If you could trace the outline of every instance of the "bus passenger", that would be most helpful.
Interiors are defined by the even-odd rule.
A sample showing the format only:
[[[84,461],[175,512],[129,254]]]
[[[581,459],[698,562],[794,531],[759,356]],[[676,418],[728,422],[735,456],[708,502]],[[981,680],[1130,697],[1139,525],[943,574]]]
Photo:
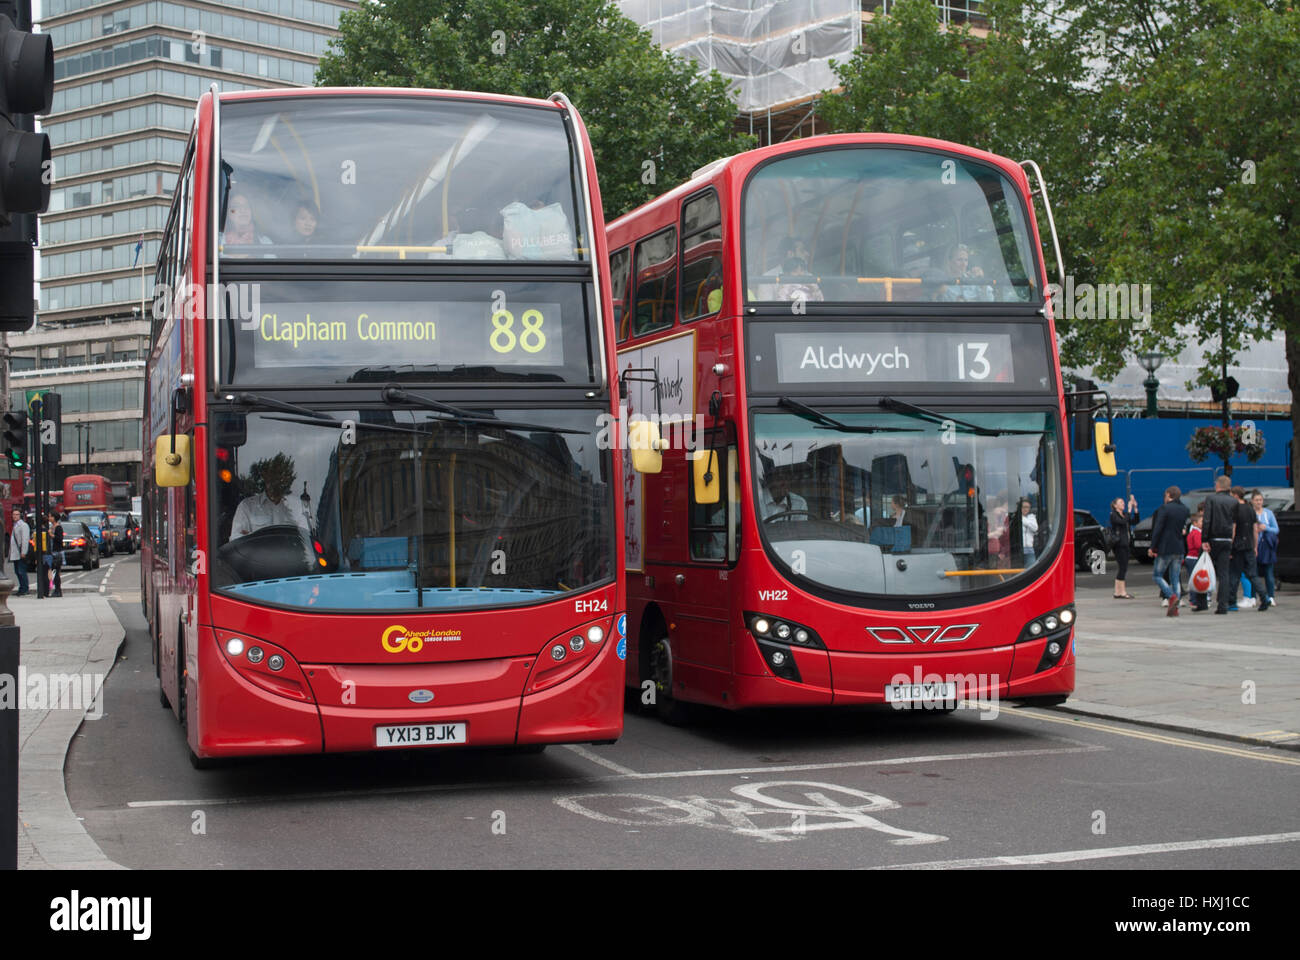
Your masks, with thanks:
[[[318,222],[318,218],[313,207],[306,202],[298,202],[293,222],[293,231],[291,243],[295,245],[308,245],[314,242]]]
[[[945,301],[991,301],[993,297],[992,287],[985,282],[983,270],[977,265],[972,264],[970,249],[964,244],[957,244],[951,250],[945,266],[944,284],[940,289],[937,299]]]
[[[224,244],[235,245],[270,244],[270,239],[258,233],[256,227],[249,198],[243,192],[236,192],[230,198],[223,241]]]

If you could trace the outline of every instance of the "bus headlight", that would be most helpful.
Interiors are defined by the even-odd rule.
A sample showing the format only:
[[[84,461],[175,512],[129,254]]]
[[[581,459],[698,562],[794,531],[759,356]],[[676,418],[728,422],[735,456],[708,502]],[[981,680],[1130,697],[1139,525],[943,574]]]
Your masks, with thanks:
[[[226,647],[227,652],[230,656],[235,657],[239,656],[244,652],[245,646],[244,639],[237,637],[232,637],[227,640]]]
[[[599,625],[592,625],[587,632],[587,639],[594,643],[600,643],[604,637],[604,629]]]
[[[562,644],[555,644],[551,649],[551,655],[553,660],[558,661],[563,660],[566,655],[566,647]]]
[[[264,658],[265,654],[263,649],[258,646],[253,646],[248,649],[247,658],[250,662],[256,664],[261,662]]]
[[[586,642],[584,638],[580,635],[575,635],[570,638],[569,643],[570,648],[576,653],[580,652],[584,649]]]

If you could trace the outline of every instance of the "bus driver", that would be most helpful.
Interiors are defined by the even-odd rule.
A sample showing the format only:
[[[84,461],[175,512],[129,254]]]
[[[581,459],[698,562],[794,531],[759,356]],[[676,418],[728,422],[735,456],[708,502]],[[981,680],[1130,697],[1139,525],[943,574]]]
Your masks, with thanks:
[[[231,527],[231,540],[248,535],[266,527],[278,525],[295,525],[306,531],[310,529],[307,517],[299,510],[292,509],[285,499],[292,487],[295,477],[295,470],[291,459],[282,452],[257,462],[250,469],[250,474],[255,481],[259,480],[263,491],[245,498],[238,506]]]

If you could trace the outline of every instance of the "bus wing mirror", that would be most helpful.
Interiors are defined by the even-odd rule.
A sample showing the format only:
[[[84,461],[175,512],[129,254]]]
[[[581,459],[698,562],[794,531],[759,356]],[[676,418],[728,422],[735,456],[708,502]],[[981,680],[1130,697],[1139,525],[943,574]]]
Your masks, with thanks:
[[[720,458],[714,450],[700,450],[693,453],[693,492],[695,503],[702,505],[709,505],[718,503],[720,499],[721,480],[720,473]]]
[[[638,420],[630,424],[628,438],[633,468],[639,474],[656,474],[662,471],[662,442],[656,422],[645,420]]]
[[[187,486],[190,480],[191,462],[190,437],[186,434],[158,436],[155,449],[155,482],[158,487],[166,488]]]
[[[1113,477],[1117,475],[1115,447],[1111,441],[1111,424],[1106,421],[1094,421],[1094,436],[1098,465],[1102,476]]]

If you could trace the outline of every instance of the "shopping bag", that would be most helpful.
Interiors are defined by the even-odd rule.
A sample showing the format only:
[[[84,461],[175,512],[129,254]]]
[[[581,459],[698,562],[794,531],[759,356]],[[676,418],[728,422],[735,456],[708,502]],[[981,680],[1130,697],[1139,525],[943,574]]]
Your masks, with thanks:
[[[1192,592],[1204,594],[1215,594],[1217,583],[1214,568],[1208,552],[1203,552],[1198,559],[1192,570],[1189,580],[1190,588]]]

